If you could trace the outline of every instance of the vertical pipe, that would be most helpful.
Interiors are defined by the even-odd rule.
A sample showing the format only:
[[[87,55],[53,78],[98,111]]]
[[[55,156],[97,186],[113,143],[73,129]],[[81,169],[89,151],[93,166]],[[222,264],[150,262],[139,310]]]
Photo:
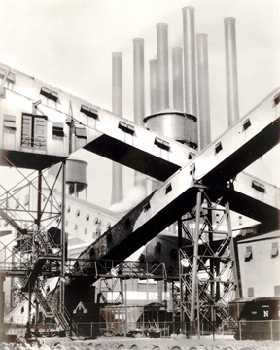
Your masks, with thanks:
[[[112,55],[112,112],[118,115],[122,115],[122,52],[113,52]],[[112,164],[112,188],[111,205],[112,205],[121,201],[123,196],[122,179],[122,166],[114,161]]]
[[[195,45],[194,22],[194,8],[190,6],[182,8],[183,14],[183,27],[184,49],[185,83],[185,112],[195,117],[197,116],[196,88],[195,65]],[[186,136],[189,143],[194,146],[197,145],[197,124],[190,120],[187,124]]]
[[[158,107],[159,111],[163,110],[169,107],[169,86],[168,63],[168,25],[165,23],[158,23],[157,26],[157,76],[158,98]]]
[[[197,71],[198,85],[199,117],[200,125],[199,129],[200,141],[200,150],[204,149],[211,141],[210,116],[210,108],[209,85],[208,57],[208,51],[207,34],[202,34],[196,35],[197,41]]]
[[[198,263],[197,265],[198,259],[198,243],[200,228],[199,226],[200,222],[200,213],[201,201],[202,195],[200,191],[197,192],[196,203],[196,210],[195,227],[195,231],[193,239],[194,240],[193,253],[193,257],[192,278],[192,286],[191,307],[191,311],[190,320],[193,324],[195,317],[195,309],[196,293],[198,293],[197,286],[197,269]],[[197,313],[199,313],[199,308],[197,304]]]
[[[157,60],[153,59],[155,60],[150,60],[150,104],[151,114],[154,114],[159,111],[158,106],[157,85]]]
[[[145,116],[145,103],[144,80],[144,39],[140,38],[134,38],[133,41],[133,94],[134,116],[134,122],[140,125],[144,125],[143,120]],[[138,172],[134,172],[134,185],[136,186],[140,185],[146,190],[146,176]]]
[[[184,111],[184,99],[183,78],[183,49],[179,47],[176,47],[172,49],[172,60],[173,82],[173,108],[180,111]]]
[[[228,126],[230,126],[236,122],[239,118],[239,112],[238,89],[237,62],[236,47],[235,21],[235,18],[229,17],[224,19],[225,27],[225,35],[226,57],[227,79],[227,100],[228,122]]]

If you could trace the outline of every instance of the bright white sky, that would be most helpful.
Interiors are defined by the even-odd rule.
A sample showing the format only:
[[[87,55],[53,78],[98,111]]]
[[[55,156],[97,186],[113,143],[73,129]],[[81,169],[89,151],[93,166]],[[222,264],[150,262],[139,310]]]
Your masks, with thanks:
[[[160,22],[168,23],[170,53],[172,47],[182,46],[182,7],[192,5],[195,9],[195,25],[196,33],[208,33],[211,119],[212,119],[212,140],[227,128],[226,103],[226,86],[224,30],[224,17],[236,17],[236,25],[240,112],[241,116],[247,112],[279,84],[280,76],[280,28],[279,24],[280,8],[280,0],[92,0],[0,0],[0,61],[23,72],[87,100],[102,108],[111,109],[111,53],[117,51],[123,52],[123,114],[125,118],[132,119],[133,88],[133,76],[132,39],[138,37],[145,38],[145,76],[147,87],[149,83],[149,60],[156,58],[156,24]],[[110,205],[111,191],[111,162],[82,151],[80,155],[89,162],[88,175],[90,185],[88,198],[97,204],[106,206]],[[254,172],[267,181],[280,186],[279,147],[252,167]],[[146,88],[146,115],[150,113],[148,88]],[[125,189],[131,186],[130,172],[127,171]]]

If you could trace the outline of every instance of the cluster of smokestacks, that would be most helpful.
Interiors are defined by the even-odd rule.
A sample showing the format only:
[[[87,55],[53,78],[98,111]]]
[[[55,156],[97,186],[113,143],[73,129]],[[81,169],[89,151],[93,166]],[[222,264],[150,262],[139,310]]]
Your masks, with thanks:
[[[205,149],[211,140],[208,58],[208,39],[207,34],[195,34],[194,17],[194,7],[187,6],[182,9],[183,15],[183,48],[179,47],[172,48],[172,66],[173,108],[172,112],[175,116],[177,110],[184,117],[184,127],[185,143],[193,148]],[[152,116],[165,110],[170,111],[169,91],[168,52],[168,25],[164,23],[157,23],[157,59],[150,60],[150,107]],[[225,36],[227,79],[228,126],[234,124],[239,118],[237,79],[237,71],[235,25],[235,18],[225,18]],[[134,122],[141,125],[145,116],[145,92],[144,69],[144,39],[137,38],[133,40],[133,90]],[[122,115],[122,58],[121,53],[113,53],[113,99],[112,108],[114,113]],[[113,163],[113,183],[111,204],[117,203],[122,200],[122,173],[121,166]],[[145,183],[143,175],[135,173],[134,184],[141,187]],[[158,119],[164,121],[164,117]],[[165,129],[159,127],[159,131]],[[153,124],[157,125],[162,121]]]

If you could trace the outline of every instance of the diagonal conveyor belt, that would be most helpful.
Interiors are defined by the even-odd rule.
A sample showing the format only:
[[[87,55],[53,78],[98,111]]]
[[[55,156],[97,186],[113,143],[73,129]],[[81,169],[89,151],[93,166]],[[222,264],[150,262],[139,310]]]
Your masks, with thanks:
[[[253,216],[261,221],[270,219],[277,222],[279,215],[279,210],[267,205],[267,218],[265,212],[251,215],[246,208],[240,201],[244,195],[227,187],[227,182],[233,178],[246,167],[279,143],[279,105],[273,100],[279,93],[279,89],[268,96],[250,115],[243,118],[192,160],[189,164],[169,178],[160,188],[145,199],[120,220],[117,224],[108,230],[100,237],[82,254],[81,258],[98,260],[103,259],[125,259],[162,230],[174,222],[179,216],[184,214],[194,206],[198,186],[206,186],[215,189],[211,196],[227,195],[230,202],[230,207],[243,215]],[[252,204],[256,205],[260,203],[257,199],[251,198]],[[70,289],[75,286],[75,281],[71,281]],[[88,278],[87,283],[93,283],[94,279]]]

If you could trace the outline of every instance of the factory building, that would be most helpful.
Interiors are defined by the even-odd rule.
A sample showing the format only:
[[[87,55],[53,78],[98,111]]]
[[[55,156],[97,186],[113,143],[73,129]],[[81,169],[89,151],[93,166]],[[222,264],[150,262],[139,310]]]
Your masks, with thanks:
[[[239,265],[242,296],[246,298],[273,297],[280,297],[280,286],[279,263],[280,230],[272,231],[272,232],[255,234],[237,235],[235,239]]]
[[[278,261],[279,227],[278,189],[250,175],[240,172],[279,142],[279,130],[275,127],[279,121],[279,89],[274,91],[246,116],[239,120],[235,38],[235,21],[232,17],[225,20],[228,97],[228,130],[211,144],[208,78],[207,35],[197,35],[197,53],[195,49],[194,10],[191,6],[183,8],[184,50],[180,48],[173,49],[173,109],[169,100],[168,27],[166,23],[157,23],[157,61],[150,64],[151,102],[151,116],[145,114],[144,69],[144,40],[140,38],[133,39],[134,91],[134,121],[122,118],[122,53],[113,53],[113,98],[112,113],[90,103],[1,64],[2,86],[0,92],[0,157],[1,165],[33,169],[39,172],[35,179],[23,176],[25,184],[5,193],[1,205],[0,235],[11,244],[5,244],[1,252],[3,278],[0,287],[0,303],[9,305],[1,315],[0,324],[7,323],[7,335],[16,332],[13,325],[28,322],[35,327],[52,319],[53,326],[70,334],[78,329],[75,323],[103,323],[95,328],[96,335],[101,332],[125,333],[151,321],[159,322],[173,321],[175,326],[166,331],[186,332],[184,325],[189,322],[199,334],[200,316],[207,324],[208,330],[216,321],[219,327],[227,317],[228,292],[233,292],[238,297],[273,297],[278,295],[280,282],[275,276]],[[81,148],[134,169],[134,186],[142,186],[145,197],[134,207],[120,213],[87,202],[87,189],[86,162],[72,158],[73,153]],[[121,167],[113,165],[112,190],[112,205],[123,200]],[[236,236],[234,252],[233,238],[242,227],[263,223],[263,235]],[[264,138],[269,141],[261,151],[257,146]],[[259,261],[269,269],[268,274],[263,267],[258,275]],[[232,272],[233,278],[223,279],[227,272]],[[151,178],[153,185],[147,185],[147,176]],[[88,335],[90,330],[86,327],[81,333]],[[23,300],[24,293],[28,295],[28,300]]]

